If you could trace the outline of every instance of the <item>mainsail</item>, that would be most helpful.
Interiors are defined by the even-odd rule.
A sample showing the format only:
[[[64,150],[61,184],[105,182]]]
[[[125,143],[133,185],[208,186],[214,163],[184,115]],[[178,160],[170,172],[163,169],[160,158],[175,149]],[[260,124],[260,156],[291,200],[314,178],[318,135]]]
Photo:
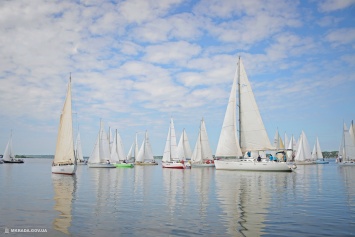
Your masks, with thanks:
[[[247,151],[262,151],[275,149],[272,147],[262,120],[255,98],[249,81],[241,59],[239,58],[238,68],[235,75],[229,100],[222,128],[216,152],[217,157],[226,156],[224,157],[232,156],[236,157],[240,156]],[[237,138],[236,119],[236,111],[237,105],[236,103],[237,87],[238,85],[239,99],[239,121],[240,147]]]
[[[137,156],[136,161],[137,162],[151,161],[155,159],[154,158],[151,146],[149,140],[148,133],[146,130],[145,137],[145,138],[141,146]]]
[[[168,134],[164,151],[162,161],[164,162],[168,162],[179,159],[178,154],[175,131],[173,119],[171,118]]]
[[[213,155],[210,146],[209,142],[206,128],[204,120],[202,119],[201,121],[199,134],[197,140],[191,159],[192,162],[195,163],[203,163],[204,160],[213,160]]]
[[[179,157],[183,160],[186,160],[187,158],[191,158],[192,152],[191,153],[191,148],[189,142],[185,129],[184,128],[180,138],[178,145],[178,153]]]
[[[72,128],[72,110],[71,82],[69,82],[68,85],[67,93],[60,120],[59,128],[57,137],[56,150],[54,159],[53,164],[61,164],[74,163],[75,156],[74,155],[73,129]]]
[[[270,150],[274,149],[271,145],[259,111],[257,103],[245,70],[241,59],[239,59],[239,83],[240,103],[239,107],[240,111],[240,146],[243,153],[247,151]]]

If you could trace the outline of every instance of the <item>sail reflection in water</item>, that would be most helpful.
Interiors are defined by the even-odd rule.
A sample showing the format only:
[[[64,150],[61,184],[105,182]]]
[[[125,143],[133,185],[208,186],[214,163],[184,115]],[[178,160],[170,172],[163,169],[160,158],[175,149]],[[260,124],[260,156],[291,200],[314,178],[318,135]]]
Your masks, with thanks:
[[[69,229],[71,225],[72,221],[72,206],[75,199],[76,188],[76,184],[77,180],[75,175],[65,175],[52,174],[52,179],[54,190],[54,199],[55,203],[54,208],[55,211],[59,212],[59,216],[53,220],[53,226],[54,229],[66,234],[69,234]]]

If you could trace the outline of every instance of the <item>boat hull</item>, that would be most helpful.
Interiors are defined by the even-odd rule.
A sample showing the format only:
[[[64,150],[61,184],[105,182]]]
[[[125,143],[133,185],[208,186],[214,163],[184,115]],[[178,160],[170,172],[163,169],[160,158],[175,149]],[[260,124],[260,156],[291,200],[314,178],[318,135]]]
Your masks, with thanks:
[[[11,160],[10,161],[8,160],[3,160],[4,163],[8,163],[19,164],[24,163],[24,161],[19,159],[15,159]]]
[[[313,165],[317,163],[310,161],[295,161],[297,162],[293,162],[297,165]]]
[[[51,167],[52,173],[57,174],[61,174],[74,175],[76,171],[77,166],[73,164],[74,165],[59,165],[53,166]]]
[[[338,165],[341,166],[355,166],[355,162],[347,161],[343,162],[338,162]]]
[[[163,162],[162,165],[163,168],[179,169],[184,169],[186,168],[185,164],[181,163],[173,162]]]
[[[112,164],[99,163],[97,164],[88,164],[88,167],[91,168],[116,168],[116,166]]]
[[[134,166],[134,164],[130,163],[117,163],[119,164],[114,164],[116,168],[133,168]]]
[[[213,163],[215,163],[216,170],[226,170],[247,171],[262,171],[281,172],[292,172],[292,168],[288,166],[285,162],[265,162],[243,161],[227,161],[217,160]]]
[[[210,164],[205,164],[207,163],[201,164],[192,164],[194,163],[191,164],[192,168],[198,168],[211,167],[215,167],[215,164],[214,163]]]
[[[327,161],[318,160],[314,162],[317,164],[329,164],[329,162]]]
[[[135,165],[145,166],[158,165],[158,163],[146,162],[136,162]]]

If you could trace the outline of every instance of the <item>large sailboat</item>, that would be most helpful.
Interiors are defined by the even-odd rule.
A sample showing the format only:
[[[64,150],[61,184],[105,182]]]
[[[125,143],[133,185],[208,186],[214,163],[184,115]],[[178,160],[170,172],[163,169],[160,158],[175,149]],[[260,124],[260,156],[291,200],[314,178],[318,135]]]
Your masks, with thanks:
[[[167,139],[163,155],[162,162],[162,167],[165,168],[185,169],[186,167],[185,162],[179,158],[178,153],[176,138],[174,123],[172,118],[171,117],[170,124]]]
[[[258,108],[252,89],[242,62],[239,56],[238,67],[236,71],[228,104],[215,156],[220,159],[214,161],[217,170],[236,170],[259,171],[272,171],[291,172],[292,168],[288,166],[286,162],[277,162],[264,159],[260,162],[257,162],[255,158],[259,155],[264,154],[264,151],[276,149],[271,145]],[[237,91],[238,89],[239,107],[239,142],[237,136],[237,126],[236,122],[237,110]],[[241,157],[243,153],[247,153],[251,154],[249,158],[245,159],[225,160],[221,160],[221,158],[231,157],[236,158]]]
[[[127,161],[124,153],[124,149],[123,145],[122,140],[117,130],[118,129],[116,129],[111,148],[111,160],[113,161],[116,168],[133,168],[135,164],[131,163],[127,163],[129,162]]]
[[[154,158],[151,146],[149,140],[148,133],[146,130],[145,137],[145,138],[141,146],[137,156],[136,159],[135,164],[138,165],[158,165]]]
[[[200,130],[198,136],[194,150],[192,154],[191,161],[191,165],[193,168],[196,167],[215,167],[214,163],[212,151],[209,143],[208,136],[204,120],[202,118],[200,126]]]
[[[51,166],[52,173],[63,174],[68,174],[70,175],[75,174],[77,166],[74,150],[73,128],[72,123],[72,106],[71,83],[71,77],[68,86],[67,93],[66,97],[60,118],[60,122],[58,131],[55,156]]]
[[[14,151],[13,153],[12,140],[12,132],[11,130],[11,134],[3,155],[3,158],[0,160],[4,163],[12,163],[17,164],[24,163],[24,160],[22,159],[15,158]]]
[[[108,137],[104,129],[103,123],[104,122],[100,121],[100,128],[94,148],[92,153],[90,157],[89,156],[88,164],[89,168],[114,168],[116,167],[112,164],[111,159]]]
[[[353,123],[351,125],[349,130],[348,130],[346,125],[345,122],[343,126],[342,141],[339,150],[338,158],[337,159],[337,163],[341,166],[355,166],[355,133]]]

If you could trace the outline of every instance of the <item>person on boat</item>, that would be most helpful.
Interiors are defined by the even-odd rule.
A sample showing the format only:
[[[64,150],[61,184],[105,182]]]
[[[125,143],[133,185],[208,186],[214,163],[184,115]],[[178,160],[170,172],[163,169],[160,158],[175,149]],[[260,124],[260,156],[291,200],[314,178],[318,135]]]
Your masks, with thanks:
[[[339,157],[339,161],[341,164],[342,160],[342,155],[340,155]]]
[[[249,157],[251,157],[251,152],[249,150],[247,153],[248,158]]]
[[[274,160],[274,159],[272,155],[272,153],[269,158],[271,162],[272,161]]]
[[[110,164],[110,161],[108,160],[105,162],[108,164]]]
[[[261,157],[262,156],[258,155],[257,160],[259,162],[261,162]]]

